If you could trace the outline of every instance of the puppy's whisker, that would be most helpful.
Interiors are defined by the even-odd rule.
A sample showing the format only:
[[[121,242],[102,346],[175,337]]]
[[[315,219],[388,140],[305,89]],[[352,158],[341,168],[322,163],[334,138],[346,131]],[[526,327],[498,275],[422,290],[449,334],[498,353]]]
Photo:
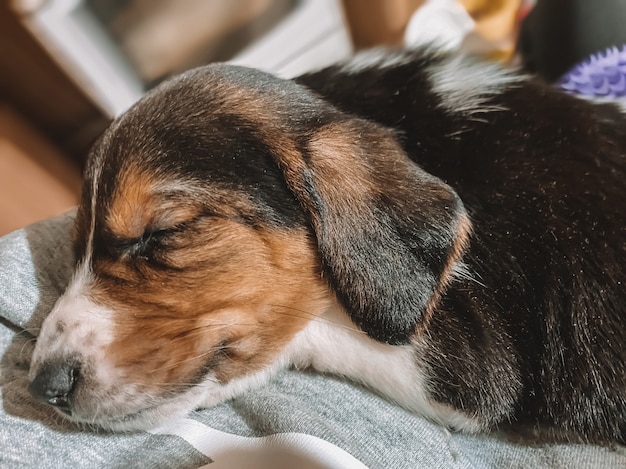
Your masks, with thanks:
[[[172,337],[168,333],[164,333],[161,337],[166,337],[173,341],[186,341],[193,338],[225,329],[241,326],[250,327],[254,327],[258,324],[252,323],[234,323],[230,324],[223,324],[215,325],[211,324],[182,331],[178,334]]]
[[[25,335],[29,336],[34,339],[36,339],[39,334],[41,330],[41,328],[25,328],[19,332],[18,335]]]
[[[233,347],[229,345],[224,346],[216,347],[209,351],[199,354],[182,359],[176,362],[164,367],[159,368],[161,371],[174,369],[180,366],[200,359],[200,360],[213,357],[216,354],[222,351]]]
[[[297,314],[293,313],[293,314],[278,310],[273,310],[278,314],[289,317],[302,318],[308,319],[331,325],[340,328],[344,330],[353,332],[359,334],[365,335],[367,334],[356,326],[352,326],[340,323],[341,322],[325,317],[323,317],[317,314],[307,312],[293,307],[281,305],[270,305],[277,308],[289,309],[299,313]]]
[[[34,339],[29,339],[23,343],[20,349],[19,356],[21,357],[29,353],[27,352],[29,351],[24,351],[28,348],[26,347],[32,346],[35,341]],[[30,360],[30,357],[27,359]],[[29,352],[32,352],[32,348],[31,351]]]

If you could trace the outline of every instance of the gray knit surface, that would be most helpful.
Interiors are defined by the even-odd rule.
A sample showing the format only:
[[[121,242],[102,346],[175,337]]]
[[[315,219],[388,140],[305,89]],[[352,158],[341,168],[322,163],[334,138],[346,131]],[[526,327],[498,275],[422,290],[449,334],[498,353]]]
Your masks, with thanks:
[[[267,385],[214,408],[196,411],[173,427],[181,429],[121,434],[80,430],[56,415],[53,410],[33,401],[27,390],[28,366],[38,328],[67,283],[73,263],[70,239],[73,214],[69,213],[30,226],[0,239],[0,398],[0,468],[224,468],[278,468],[282,467],[311,468],[367,467],[374,468],[626,468],[626,449],[583,445],[521,445],[497,436],[455,434],[408,412],[356,385],[331,377],[296,371],[283,372]]]

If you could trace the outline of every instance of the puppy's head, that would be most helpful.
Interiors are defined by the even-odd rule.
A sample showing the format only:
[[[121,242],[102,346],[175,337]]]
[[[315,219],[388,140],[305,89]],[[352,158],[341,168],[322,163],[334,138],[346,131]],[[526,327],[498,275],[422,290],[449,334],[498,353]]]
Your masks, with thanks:
[[[216,64],[183,75],[153,90],[108,129],[91,152],[76,224],[76,271],[66,291],[42,326],[31,366],[31,393],[75,420],[118,430],[150,427],[167,418],[225,398],[245,382],[288,363],[285,347],[311,320],[327,311],[337,297],[355,324],[376,340],[394,344],[406,343],[430,314],[462,249],[469,227],[462,205],[450,188],[409,161],[390,130],[338,111],[303,87],[251,69]]]

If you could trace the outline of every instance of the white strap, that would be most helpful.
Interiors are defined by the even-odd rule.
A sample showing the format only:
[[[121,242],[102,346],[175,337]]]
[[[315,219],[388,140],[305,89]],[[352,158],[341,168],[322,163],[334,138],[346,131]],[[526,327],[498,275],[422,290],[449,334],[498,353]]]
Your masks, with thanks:
[[[333,469],[367,469],[365,465],[344,450],[324,440],[310,435],[298,433],[282,433],[261,437],[245,437],[227,433],[214,429],[192,419],[181,419],[151,431],[150,433],[174,435],[182,438],[200,452],[210,458],[213,462],[206,466],[207,469],[224,469],[248,467],[262,468],[292,467],[318,469],[324,468]]]

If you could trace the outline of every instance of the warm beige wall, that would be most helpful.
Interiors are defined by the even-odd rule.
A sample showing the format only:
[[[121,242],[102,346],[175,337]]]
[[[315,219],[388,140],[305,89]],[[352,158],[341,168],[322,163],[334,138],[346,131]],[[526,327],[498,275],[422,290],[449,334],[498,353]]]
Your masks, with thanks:
[[[343,0],[346,14],[356,48],[364,48],[382,44],[400,44],[405,28],[413,12],[422,4],[425,0]]]
[[[0,235],[4,234],[38,220],[62,213],[77,203],[80,187],[80,176],[78,168],[70,162],[51,144],[22,118],[7,106],[0,104]]]

